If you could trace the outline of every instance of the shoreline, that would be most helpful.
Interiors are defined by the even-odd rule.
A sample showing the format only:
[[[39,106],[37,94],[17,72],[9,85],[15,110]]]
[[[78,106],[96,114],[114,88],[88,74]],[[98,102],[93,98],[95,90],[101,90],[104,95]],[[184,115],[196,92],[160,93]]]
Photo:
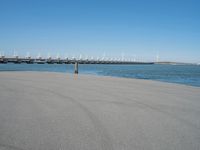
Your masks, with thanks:
[[[155,81],[159,81],[167,83],[173,83],[198,87],[200,87],[199,69],[199,67],[193,66],[189,67],[185,65],[183,67],[175,65],[169,66],[171,65],[166,65],[166,67],[159,65],[141,66],[127,65],[123,67],[118,66],[120,65],[114,65],[112,68],[112,65],[84,65],[84,63],[82,67],[80,63],[80,69],[79,74],[89,74],[93,75],[94,74],[100,76],[112,76],[126,78],[151,80]],[[1,67],[0,66],[0,70],[5,70],[10,71],[8,70],[17,71],[27,71],[25,70],[34,71],[38,71],[59,72],[66,72],[73,73],[74,71],[74,65],[66,65],[54,64],[50,65],[46,64],[42,65],[38,64],[30,64],[32,65],[24,64],[18,64],[20,65],[14,64],[15,65],[11,64],[12,65],[5,65]]]
[[[166,84],[170,84],[179,86],[183,86],[196,88],[200,88],[200,86],[196,85],[192,85],[183,83],[176,82],[172,82],[161,80],[145,79],[140,78],[128,77],[116,76],[108,75],[104,75],[96,73],[79,73],[78,76],[85,76],[100,77],[106,77],[111,78],[124,79],[137,80],[148,81],[157,82],[165,84],[166,82]],[[67,72],[63,72],[49,71],[31,71],[21,70],[23,71],[15,70],[9,70],[7,71],[0,71],[0,73],[4,73],[5,72],[5,73],[14,72],[21,72],[36,73],[50,73],[61,74],[72,75],[73,77],[74,73]]]

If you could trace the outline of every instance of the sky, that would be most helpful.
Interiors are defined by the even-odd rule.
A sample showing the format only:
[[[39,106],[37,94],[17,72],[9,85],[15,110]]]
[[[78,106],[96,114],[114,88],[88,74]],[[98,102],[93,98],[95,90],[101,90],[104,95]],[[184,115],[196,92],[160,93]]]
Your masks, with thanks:
[[[102,56],[119,58],[123,55],[126,59],[133,58],[144,61],[152,61],[156,59],[156,55],[159,55],[160,61],[198,62],[200,62],[200,0],[109,0],[0,0],[0,53],[6,55],[13,55],[14,52],[23,57],[28,51],[31,56],[37,56],[39,52],[41,56],[46,57],[48,54],[52,56],[59,55],[62,57],[68,56],[69,57],[82,55],[82,57],[104,57]]]

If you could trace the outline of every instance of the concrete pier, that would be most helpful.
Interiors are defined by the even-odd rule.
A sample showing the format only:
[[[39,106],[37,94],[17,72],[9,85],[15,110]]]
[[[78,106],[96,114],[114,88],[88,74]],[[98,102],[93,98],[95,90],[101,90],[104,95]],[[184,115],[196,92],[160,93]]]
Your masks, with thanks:
[[[174,84],[143,80],[108,77],[102,77],[87,75],[80,75],[43,72],[0,72],[0,150],[200,150],[200,99],[200,88]]]
[[[0,63],[8,62],[9,63],[29,63],[46,64],[75,64],[77,61],[80,64],[121,64],[132,65],[136,64],[145,65],[154,64],[154,62],[144,62],[128,61],[121,61],[105,60],[97,60],[91,59],[93,60],[85,59],[87,60],[71,59],[68,58],[64,59],[59,59],[61,58],[56,59],[52,59],[46,58],[48,59],[42,58],[25,58],[13,57],[9,58],[3,57],[5,58],[0,58]]]

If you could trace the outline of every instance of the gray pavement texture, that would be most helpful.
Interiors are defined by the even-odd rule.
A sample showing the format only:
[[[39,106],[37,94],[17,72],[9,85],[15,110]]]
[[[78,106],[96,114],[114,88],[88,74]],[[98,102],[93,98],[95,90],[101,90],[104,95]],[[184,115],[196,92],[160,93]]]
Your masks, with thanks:
[[[35,72],[0,72],[0,150],[200,150],[200,88],[196,87],[151,81],[132,79],[128,79],[109,77],[103,77],[87,75],[77,75],[61,73]]]

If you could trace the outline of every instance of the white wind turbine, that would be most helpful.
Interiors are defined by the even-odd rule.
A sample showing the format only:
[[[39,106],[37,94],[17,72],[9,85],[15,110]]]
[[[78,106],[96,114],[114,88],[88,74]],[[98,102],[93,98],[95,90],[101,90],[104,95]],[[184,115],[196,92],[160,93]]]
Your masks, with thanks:
[[[14,49],[13,56],[14,58],[18,58],[18,55],[16,51]]]
[[[67,59],[68,59],[68,55],[69,54],[65,53],[64,58]]]
[[[37,59],[41,59],[41,54],[39,53],[38,52]]]
[[[49,53],[48,52],[47,59],[51,59],[51,54]]]
[[[125,61],[124,53],[122,51],[121,56],[121,60],[124,61]]]
[[[105,52],[104,52],[101,60],[104,61],[106,56]]]
[[[91,58],[92,61],[94,59],[92,55]]]
[[[71,58],[72,58],[73,61],[75,58],[75,56],[73,54]]]
[[[4,58],[5,56],[4,51],[1,52],[1,57]]]
[[[159,62],[160,57],[159,59],[159,53],[157,53],[156,58],[156,62]]]
[[[60,59],[60,54],[58,53],[57,52],[56,59]]]
[[[85,60],[88,60],[88,55],[85,55]]]
[[[80,53],[79,57],[79,60],[82,60],[82,55]]]
[[[26,52],[26,54],[25,58],[30,58],[30,53],[28,52]]]
[[[133,55],[133,61],[136,62],[136,55]]]

